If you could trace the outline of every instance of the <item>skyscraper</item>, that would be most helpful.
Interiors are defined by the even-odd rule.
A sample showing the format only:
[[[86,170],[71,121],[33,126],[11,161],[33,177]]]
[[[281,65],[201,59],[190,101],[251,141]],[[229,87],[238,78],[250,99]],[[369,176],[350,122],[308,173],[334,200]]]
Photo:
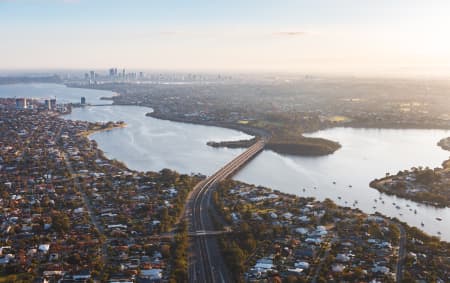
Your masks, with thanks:
[[[51,110],[50,100],[46,99],[44,105],[45,105],[45,109],[47,110]]]
[[[90,80],[95,81],[95,74],[96,76],[95,72],[96,71],[90,71]]]
[[[16,101],[16,108],[19,109],[26,109],[27,107],[27,99],[25,98],[17,98]]]
[[[50,109],[52,110],[56,110],[56,99],[50,99]]]

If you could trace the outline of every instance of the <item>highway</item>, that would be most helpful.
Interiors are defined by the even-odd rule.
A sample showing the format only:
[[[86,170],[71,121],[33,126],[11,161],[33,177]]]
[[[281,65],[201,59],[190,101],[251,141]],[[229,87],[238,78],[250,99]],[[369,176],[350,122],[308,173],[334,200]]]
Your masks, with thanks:
[[[217,183],[233,175],[250,160],[263,150],[265,144],[265,140],[260,140],[250,147],[244,152],[220,169],[215,173],[195,186],[188,199],[185,212],[185,217],[187,217],[189,224],[189,233],[198,235],[195,237],[191,237],[191,241],[189,255],[189,282],[232,282],[231,276],[224,261],[216,238],[214,233],[205,233],[205,235],[201,235],[203,231],[214,231],[215,229],[210,216],[211,200],[212,193]]]

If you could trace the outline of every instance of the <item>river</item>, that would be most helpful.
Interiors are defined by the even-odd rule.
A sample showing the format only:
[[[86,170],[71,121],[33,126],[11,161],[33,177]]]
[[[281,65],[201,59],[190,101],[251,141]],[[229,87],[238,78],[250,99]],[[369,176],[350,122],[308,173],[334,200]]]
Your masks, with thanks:
[[[408,169],[414,166],[428,166],[432,168],[440,165],[450,154],[435,145],[443,137],[450,136],[450,130],[373,129],[335,128],[317,132],[309,136],[328,138],[341,143],[342,148],[331,155],[319,157],[301,157],[281,155],[267,150],[261,153],[236,175],[235,179],[249,183],[270,187],[284,192],[321,199],[329,198],[343,206],[356,207],[368,213],[379,212],[388,216],[395,217],[434,235],[440,230],[442,239],[450,242],[450,209],[439,209],[381,194],[367,185],[375,178],[383,177],[386,172],[394,174],[401,170]],[[157,171],[167,167],[183,173],[201,173],[209,175],[244,150],[238,149],[211,148],[206,145],[206,141],[235,140],[250,137],[246,134],[234,130],[159,120],[144,115],[152,109],[138,106],[92,106],[76,109],[64,118],[92,121],[111,121],[124,120],[128,127],[94,134],[89,137],[95,139],[108,157],[122,161],[131,169],[144,171],[148,170]],[[47,95],[47,92],[34,92],[43,88],[58,93],[62,100],[78,102],[81,96],[86,96],[89,101],[106,102],[98,99],[102,96],[112,96],[111,92],[92,90],[70,89],[57,85],[37,84],[16,86],[22,93],[18,94],[9,86],[0,86],[0,97],[10,97]],[[437,221],[435,217],[442,217],[442,221]],[[64,97],[66,89],[70,95]],[[426,226],[421,227],[422,221]]]

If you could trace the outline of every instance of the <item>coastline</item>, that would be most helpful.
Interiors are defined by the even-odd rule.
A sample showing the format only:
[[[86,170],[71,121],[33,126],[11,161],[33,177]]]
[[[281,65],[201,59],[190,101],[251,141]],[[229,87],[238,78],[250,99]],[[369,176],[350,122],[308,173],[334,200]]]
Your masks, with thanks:
[[[405,123],[396,125],[390,124],[383,124],[385,123],[378,124],[374,124],[368,123],[369,124],[359,123],[354,124],[351,123],[347,124],[336,125],[329,128],[343,128],[366,129],[381,129],[390,130],[388,129],[397,130],[403,130],[401,129],[410,130],[450,130],[450,126],[441,126],[422,124],[424,125],[413,124],[409,124]]]
[[[446,208],[450,207],[450,200],[445,198],[447,192],[430,192],[430,188],[433,184],[424,185],[428,190],[417,192],[419,193],[409,193],[405,188],[405,182],[410,186],[421,185],[416,179],[417,175],[422,172],[427,172],[434,176],[445,173],[446,171],[450,171],[450,158],[442,162],[442,168],[429,169],[408,173],[415,175],[404,177],[405,173],[401,173],[401,171],[395,175],[386,176],[380,179],[372,180],[369,184],[369,186],[379,191],[388,195],[393,195],[397,197],[438,208]],[[450,151],[450,137],[447,137],[440,140],[436,145],[440,147],[444,150]],[[444,183],[443,188],[449,185]],[[407,178],[415,178],[409,180]]]
[[[128,127],[127,126],[126,122],[118,123],[113,122],[113,124],[104,128],[97,129],[93,129],[82,132],[81,135],[85,137],[89,137],[91,135],[101,132],[109,131],[115,129]]]

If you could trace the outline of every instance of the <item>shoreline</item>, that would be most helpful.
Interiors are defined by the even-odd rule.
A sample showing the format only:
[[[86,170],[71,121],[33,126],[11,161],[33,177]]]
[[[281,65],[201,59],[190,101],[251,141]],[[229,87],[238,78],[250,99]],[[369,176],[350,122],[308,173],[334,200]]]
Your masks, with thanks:
[[[353,125],[351,124],[348,124],[344,125],[336,125],[328,128],[344,128],[365,129],[373,129],[394,130],[450,130],[450,127],[446,127],[444,126],[440,127],[425,125],[408,124],[394,125],[371,125],[357,124]],[[312,132],[307,132],[310,133],[314,133]],[[321,129],[319,130],[323,130],[325,129]]]
[[[411,194],[407,191],[398,191],[404,187],[394,187],[394,185],[402,185],[407,182],[410,185],[418,183],[415,176],[413,181],[405,180],[412,177],[404,177],[405,172],[400,175],[401,170],[399,173],[381,178],[372,180],[369,184],[370,187],[375,189],[382,193],[395,196],[400,198],[409,200],[437,208],[450,208],[450,200],[445,199],[446,192],[441,192],[443,195],[436,192],[422,191],[415,194]],[[444,172],[450,169],[450,157],[441,163],[442,168],[429,169],[435,174]],[[440,147],[444,150],[450,151],[450,137],[447,137],[440,140],[436,145]],[[423,185],[428,188],[432,185],[431,184]],[[385,186],[388,181],[389,183],[389,187]],[[447,184],[443,184],[444,187]],[[434,198],[434,200],[430,199]]]
[[[124,128],[128,126],[124,121],[109,121],[103,124],[105,125],[109,125],[104,128],[88,130],[81,133],[80,134],[81,136],[88,137],[93,134],[101,132],[113,130],[113,129]],[[63,113],[59,114],[51,114],[52,116],[66,120],[71,120],[69,119],[65,119],[64,116],[69,114],[71,113]],[[94,125],[99,125],[98,122],[88,122]]]
[[[198,124],[208,126],[213,126],[220,127],[216,124],[208,123],[207,122],[203,123],[193,123],[186,121],[178,121],[183,123]],[[150,106],[142,105],[124,104],[113,104],[114,107],[114,105],[123,106],[139,106],[151,108]],[[173,120],[154,117],[152,115],[148,115],[152,113],[147,113],[146,116],[148,116],[159,119],[164,120],[173,121]],[[113,130],[114,128],[115,127],[108,129],[103,129],[94,131],[91,133],[89,134],[94,134],[92,133],[108,130]],[[234,129],[236,128],[232,128],[230,129]],[[428,233],[426,232],[424,231],[424,233]],[[415,226],[410,226],[413,227]],[[123,127],[125,127],[124,125]],[[227,128],[229,128],[228,126]],[[421,231],[423,231],[422,229]],[[430,235],[432,235],[431,233]]]
[[[81,133],[82,136],[90,138],[89,137],[89,136],[97,133],[114,130],[115,129],[123,128],[127,127],[127,124],[125,122],[121,123],[117,123],[113,122],[113,125],[109,126],[108,126],[105,128],[88,130]]]
[[[177,117],[167,116],[152,108],[154,111],[146,114],[147,117],[176,122],[209,126],[221,127],[240,131],[258,138],[265,139],[267,143],[265,148],[280,154],[300,156],[323,156],[332,154],[342,146],[339,143],[334,141],[321,138],[313,138],[302,136],[296,141],[271,141],[272,133],[264,129],[254,127],[245,125],[241,125],[225,122],[210,121],[188,120]],[[245,144],[250,144],[253,139],[243,140],[238,143],[228,141],[210,142],[215,147],[228,147],[229,145],[236,146],[241,146]],[[118,106],[122,104],[114,104]]]
[[[145,105],[134,105],[136,106],[140,106],[152,108],[154,112],[149,112],[145,114],[145,116],[168,121],[184,123],[197,125],[212,126],[225,128],[244,132],[244,133],[255,137],[262,138],[268,138],[272,135],[269,132],[263,129],[251,127],[250,126],[240,125],[224,122],[219,122],[215,121],[213,122],[193,120],[187,120],[180,118],[174,117],[170,117],[163,115],[156,111],[153,107]],[[112,104],[115,105],[122,105],[126,106],[128,104]]]
[[[393,176],[388,176],[390,177],[385,177],[381,179],[376,179],[371,181],[369,184],[370,187],[377,190],[381,193],[391,196],[394,196],[398,198],[408,200],[435,208],[442,209],[450,208],[450,204],[445,204],[436,202],[428,201],[427,201],[419,197],[414,197],[414,195],[400,194],[394,190],[389,189],[384,185],[380,183],[382,183],[387,181],[393,178]]]

